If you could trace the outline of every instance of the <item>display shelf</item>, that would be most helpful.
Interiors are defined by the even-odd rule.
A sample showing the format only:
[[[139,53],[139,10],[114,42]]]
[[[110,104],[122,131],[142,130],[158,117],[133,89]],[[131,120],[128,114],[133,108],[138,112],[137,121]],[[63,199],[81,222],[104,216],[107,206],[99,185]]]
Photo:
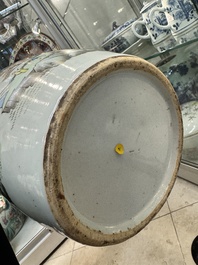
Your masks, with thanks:
[[[144,59],[148,60],[152,60],[151,59],[159,57],[160,58],[167,58],[165,57],[169,56],[170,52],[178,50],[184,47],[189,46],[189,45],[198,41],[198,38],[197,38],[190,40],[187,42],[180,44],[177,45],[163,52],[161,52],[161,53],[156,50],[156,53],[152,53],[145,57]]]
[[[5,9],[0,11],[0,19],[3,19],[10,15],[15,13],[15,12],[20,10],[29,5],[29,3],[26,3],[21,5],[19,1],[18,3],[14,4],[13,5],[13,9],[12,6],[9,7]],[[15,5],[16,7],[16,8],[14,7]]]
[[[37,222],[28,217],[25,222],[23,227],[14,239],[10,243],[20,264],[23,265],[38,265],[61,243],[66,240],[66,236],[58,233],[52,229],[48,229]]]
[[[34,221],[30,218],[27,218],[23,226],[23,227],[18,234],[11,242],[12,247],[15,252],[18,255],[20,253],[21,249],[23,249],[34,236],[39,233],[43,230],[43,226],[42,226],[38,223]],[[24,236],[21,235],[23,234]]]
[[[178,176],[195,184],[198,185],[198,162],[197,164],[193,163],[189,163],[188,161],[182,161],[178,174]]]

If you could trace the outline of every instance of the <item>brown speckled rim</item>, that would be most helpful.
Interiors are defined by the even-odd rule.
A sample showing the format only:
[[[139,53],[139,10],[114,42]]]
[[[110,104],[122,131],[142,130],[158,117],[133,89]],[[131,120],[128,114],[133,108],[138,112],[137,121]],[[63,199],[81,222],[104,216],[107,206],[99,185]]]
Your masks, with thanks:
[[[159,69],[150,63],[136,56],[124,56],[120,55],[105,59],[93,65],[79,76],[71,85],[65,93],[59,103],[53,115],[47,135],[44,153],[44,179],[46,192],[49,204],[53,215],[61,229],[67,236],[78,242],[89,245],[98,246],[112,245],[122,242],[136,234],[147,225],[160,209],[163,205],[172,189],[178,172],[181,159],[183,139],[183,129],[181,111],[177,96],[171,84]],[[178,149],[175,166],[170,183],[164,196],[153,212],[142,222],[134,228],[114,234],[105,234],[100,231],[93,230],[83,224],[77,219],[69,205],[64,195],[61,173],[61,150],[65,133],[68,123],[75,108],[82,96],[92,87],[95,82],[109,74],[120,69],[125,69],[140,70],[151,74],[160,80],[169,93],[176,111],[178,120],[178,127],[179,131],[178,140]]]

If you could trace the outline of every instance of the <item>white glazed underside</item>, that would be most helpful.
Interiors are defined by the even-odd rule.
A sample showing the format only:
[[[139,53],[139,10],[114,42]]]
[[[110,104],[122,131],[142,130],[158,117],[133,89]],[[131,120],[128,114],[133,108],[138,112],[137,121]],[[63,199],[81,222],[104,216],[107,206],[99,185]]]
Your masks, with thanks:
[[[150,74],[143,71],[125,70],[120,70],[110,74],[96,83],[81,99],[73,113],[66,131],[62,150],[61,167],[61,173],[64,189],[64,195],[76,217],[85,225],[92,229],[108,234],[133,228],[147,218],[155,209],[164,197],[171,181],[177,160],[179,131],[178,126],[178,116],[168,91],[158,79]],[[123,155],[119,155],[113,150],[118,143],[123,144],[125,151]]]

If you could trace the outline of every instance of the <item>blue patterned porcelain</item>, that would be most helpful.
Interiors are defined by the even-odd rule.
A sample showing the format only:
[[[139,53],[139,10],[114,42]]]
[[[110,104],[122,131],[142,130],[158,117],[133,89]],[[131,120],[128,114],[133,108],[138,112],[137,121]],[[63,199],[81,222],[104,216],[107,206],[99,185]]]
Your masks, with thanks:
[[[131,19],[123,24],[123,25],[116,27],[116,23],[114,21],[113,25],[113,29],[114,29],[104,40],[101,46],[107,51],[110,51],[120,53],[127,49],[130,46],[135,43],[138,39],[131,29],[131,26],[136,19]],[[145,27],[143,26],[139,26],[138,28],[137,26],[137,31],[141,34],[145,34]]]
[[[196,42],[187,47],[183,47],[177,50],[174,54],[158,63],[157,65],[160,70],[164,73],[169,80],[173,86],[176,92],[181,105],[189,101],[198,100],[198,53],[196,53]]]
[[[183,120],[184,130],[184,136],[182,158],[185,160],[198,162],[198,54],[196,50],[197,43],[193,43],[172,52],[175,53],[166,58],[162,60],[157,64],[158,68],[162,71],[169,80],[174,88],[178,96],[181,107]]]
[[[152,19],[151,17],[151,12],[153,8],[158,7],[158,1],[154,1],[149,3],[144,3],[144,6],[140,12],[142,15],[142,20],[137,20],[137,21],[133,23],[132,28],[136,36],[142,39],[146,39],[150,38],[154,46],[157,48],[159,52],[161,52],[173,46],[174,41],[170,33],[170,29],[161,29],[152,22],[154,21],[158,24],[163,25],[167,25],[167,20],[165,14],[162,12],[155,12]],[[137,32],[135,27],[139,24],[142,24],[146,26],[147,32],[147,34],[142,36]]]
[[[128,21],[123,24],[124,25],[117,26],[116,22],[114,21],[112,26],[113,30],[104,40],[103,43],[105,43],[117,35],[124,30],[136,20],[134,19],[132,19]]]
[[[187,42],[193,39],[198,38],[198,21],[196,21],[189,27],[185,28],[185,29],[174,34],[174,36],[178,44],[186,43]]]
[[[193,38],[195,34],[194,33],[194,32],[198,26],[198,14],[195,5],[189,0],[162,0],[162,7],[158,7],[154,8],[151,12],[151,19],[154,17],[155,13],[160,12],[165,12],[165,13],[168,23],[167,25],[163,25],[161,24],[157,21],[152,20],[153,23],[160,29],[171,29],[171,31],[173,35],[176,39],[179,39],[178,42],[181,43],[180,38],[181,40],[181,35],[185,34],[186,31],[188,31],[188,40]],[[192,33],[190,36],[189,31],[191,29],[192,29]]]
[[[172,38],[174,37],[170,34],[168,37],[155,44],[154,43],[154,47],[160,52],[163,52],[172,48],[175,46],[176,46],[176,42],[175,38]]]

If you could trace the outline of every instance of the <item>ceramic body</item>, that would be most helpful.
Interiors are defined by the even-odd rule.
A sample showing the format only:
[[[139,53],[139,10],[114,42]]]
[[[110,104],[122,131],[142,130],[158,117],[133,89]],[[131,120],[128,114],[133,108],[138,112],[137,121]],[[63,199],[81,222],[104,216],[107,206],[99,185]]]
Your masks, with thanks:
[[[196,21],[189,27],[184,29],[184,30],[177,32],[177,34],[175,34],[175,39],[177,42],[177,43],[181,44],[189,41],[193,39],[198,38],[198,22]]]
[[[107,51],[110,51],[120,53],[127,49],[130,46],[135,43],[138,39],[131,29],[131,27],[132,23],[136,20],[132,19],[128,21],[114,30],[113,31],[109,36],[107,36],[101,46]],[[135,29],[141,34],[144,34],[144,30],[143,26],[141,26]]]
[[[46,53],[21,62],[17,62],[4,70],[0,75],[1,93],[0,107],[1,111],[0,120],[1,125],[0,134],[1,182],[12,201],[26,214],[39,222],[54,228],[79,242],[90,245],[101,246],[119,243],[133,236],[145,226],[161,208],[172,188],[176,177],[181,157],[182,145],[182,122],[180,108],[176,95],[169,81],[155,66],[135,56],[131,56],[102,51],[65,50]],[[124,146],[120,154],[118,146]]]
[[[138,37],[143,39],[150,38],[154,46],[161,52],[173,46],[174,40],[171,35],[169,29],[159,29],[152,21],[156,21],[162,25],[166,25],[167,24],[167,20],[165,14],[161,12],[156,12],[152,14],[153,18],[151,20],[151,12],[154,8],[158,6],[158,1],[154,1],[150,3],[146,3],[142,10],[140,12],[142,15],[142,21],[137,21],[133,23],[132,27],[134,34]],[[146,26],[147,31],[148,35],[142,35],[137,32],[135,27],[139,24],[142,24]]]
[[[184,136],[183,155],[183,159],[189,160],[198,161],[198,100],[196,101],[191,101],[182,105],[181,104],[184,127]]]
[[[26,219],[26,216],[18,209],[11,203],[2,195],[0,195],[0,223],[9,241],[11,241],[18,233],[23,226],[24,223]]]
[[[196,37],[198,34],[198,14],[196,9],[192,2],[189,0],[162,0],[162,7],[158,7],[154,8],[151,12],[151,18],[153,23],[160,29],[166,29],[170,28],[175,39],[180,43],[184,42],[184,40],[180,39],[183,37],[188,39],[186,41]],[[156,12],[165,12],[166,17],[168,22],[168,25],[162,25],[158,22],[153,20],[153,18]],[[187,35],[185,37],[185,34],[189,34]]]

